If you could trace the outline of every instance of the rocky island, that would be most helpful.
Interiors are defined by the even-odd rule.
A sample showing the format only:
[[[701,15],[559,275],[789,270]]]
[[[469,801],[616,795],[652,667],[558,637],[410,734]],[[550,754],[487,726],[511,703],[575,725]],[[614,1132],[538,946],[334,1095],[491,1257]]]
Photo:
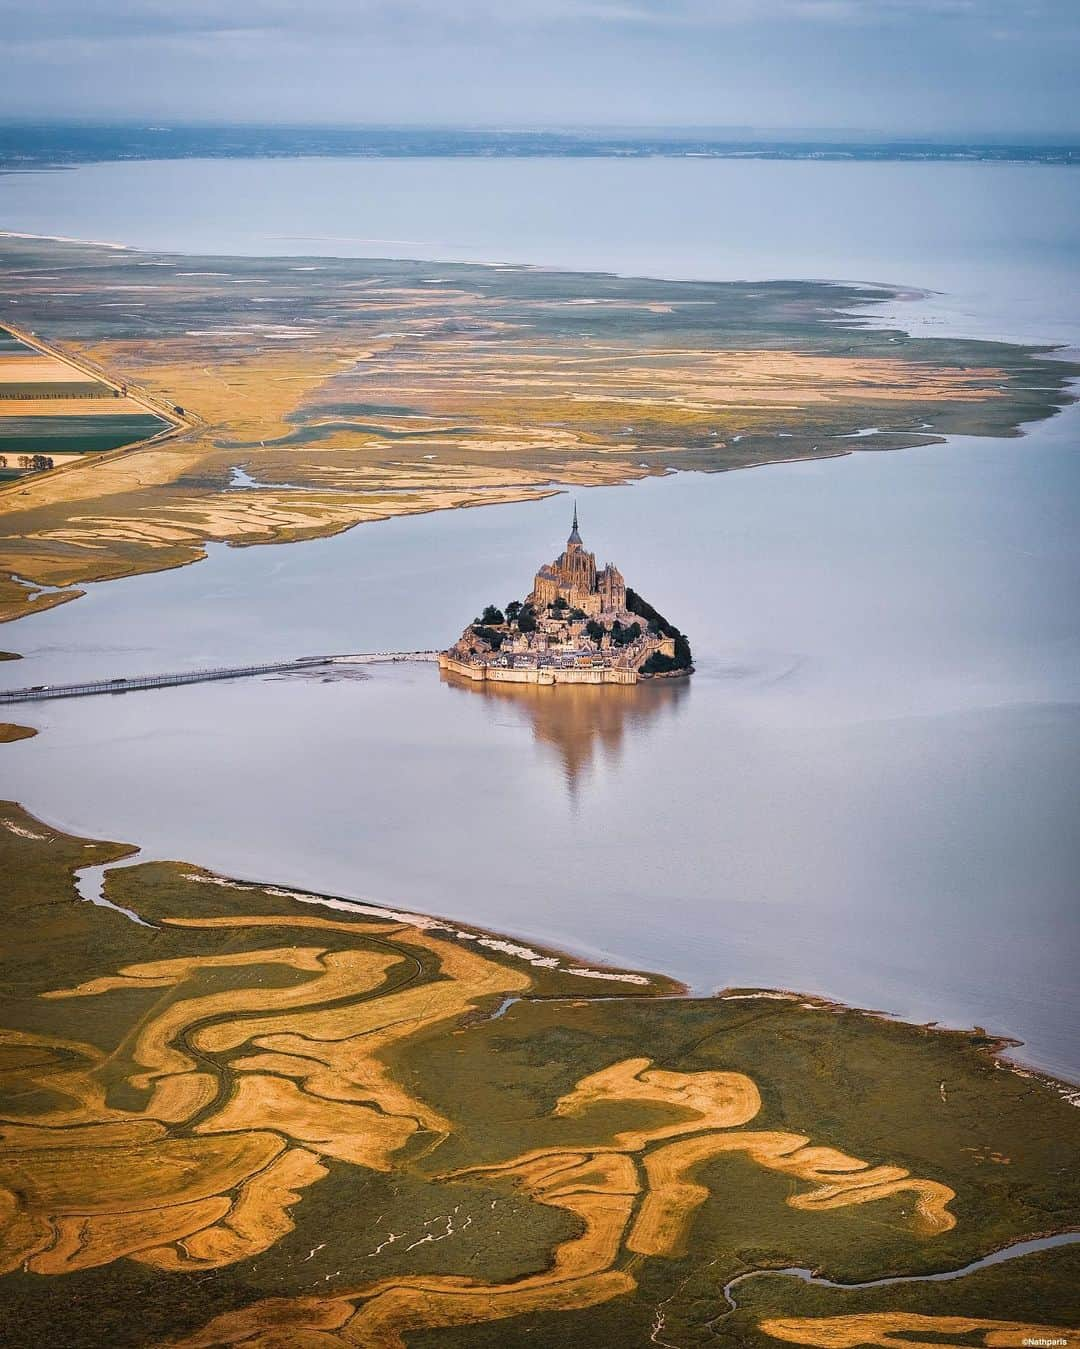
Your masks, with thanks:
[[[525,602],[514,600],[503,611],[491,604],[469,625],[455,644],[439,655],[439,667],[470,679],[533,684],[634,684],[641,678],[687,675],[692,672],[691,650],[686,637],[630,588],[613,562],[598,570],[594,554],[586,550],[580,536],[576,505],[567,546],[555,561],[540,568]]]

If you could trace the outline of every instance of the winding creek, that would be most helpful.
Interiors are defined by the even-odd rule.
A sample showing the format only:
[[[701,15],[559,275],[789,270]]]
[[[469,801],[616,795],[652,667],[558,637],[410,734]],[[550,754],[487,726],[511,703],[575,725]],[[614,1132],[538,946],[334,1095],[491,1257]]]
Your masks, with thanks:
[[[1070,1245],[1080,1242],[1080,1230],[1061,1233],[1020,1241],[990,1253],[960,1268],[921,1275],[904,1275],[879,1278],[858,1283],[844,1283],[826,1279],[808,1268],[792,1267],[755,1269],[737,1276],[725,1285],[722,1294],[731,1312],[739,1307],[733,1291],[751,1280],[767,1277],[792,1277],[811,1285],[849,1291],[855,1291],[892,1285],[948,1281],[959,1279],[989,1267],[1047,1250]]]

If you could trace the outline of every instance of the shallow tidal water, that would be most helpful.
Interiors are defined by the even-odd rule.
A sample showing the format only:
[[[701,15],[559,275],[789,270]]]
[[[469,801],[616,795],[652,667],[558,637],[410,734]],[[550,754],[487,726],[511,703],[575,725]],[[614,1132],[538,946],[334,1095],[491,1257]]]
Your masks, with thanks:
[[[1015,341],[1078,342],[1080,278],[1080,174],[1070,167],[1018,164],[783,162],[684,159],[312,160],[174,160],[90,165],[71,170],[0,175],[0,229],[86,238],[191,254],[381,257],[517,264],[701,280],[812,278],[879,283],[944,292],[939,302],[889,307],[898,321],[919,331]]]
[[[71,831],[141,843],[145,856],[184,858],[233,874],[434,912],[682,979],[701,992],[732,984],[795,988],[919,1019],[985,1027],[1026,1041],[1020,1058],[1076,1077],[1076,804],[1080,777],[1080,574],[1078,412],[1070,411],[1009,442],[958,438],[947,445],[710,475],[688,475],[578,493],[584,540],[692,637],[698,670],[691,680],[627,689],[480,690],[451,683],[430,666],[377,667],[332,678],[293,675],[20,707],[40,736],[4,748],[4,793]],[[562,495],[542,502],[395,520],[308,544],[240,550],[218,547],[198,566],[91,587],[89,596],[8,630],[28,659],[0,667],[5,686],[317,653],[414,648],[447,643],[483,604],[525,594],[536,565],[561,549],[570,508]]]
[[[1014,440],[962,439],[930,447],[578,492],[585,542],[692,637],[698,671],[690,681],[630,689],[483,690],[454,686],[429,666],[374,667],[353,676],[258,679],[11,709],[42,734],[3,748],[2,792],[58,826],[253,878],[439,913],[617,963],[669,972],[702,992],[733,984],[796,988],[918,1019],[985,1028],[1025,1041],[1017,1057],[1080,1081],[1077,994],[1080,752],[1080,409],[1072,409]],[[442,161],[117,164],[0,178],[0,227],[187,251],[395,256],[519,262],[700,278],[831,276],[948,291],[891,307],[893,319],[914,331],[1078,343],[1080,174],[1044,166],[779,164],[690,161]],[[449,642],[484,603],[524,595],[536,566],[561,550],[570,507],[563,495],[539,503],[411,517],[288,548],[224,549],[192,568],[91,587],[88,597],[3,630],[0,640],[29,659],[0,665],[0,685],[13,686],[327,652],[428,647]]]

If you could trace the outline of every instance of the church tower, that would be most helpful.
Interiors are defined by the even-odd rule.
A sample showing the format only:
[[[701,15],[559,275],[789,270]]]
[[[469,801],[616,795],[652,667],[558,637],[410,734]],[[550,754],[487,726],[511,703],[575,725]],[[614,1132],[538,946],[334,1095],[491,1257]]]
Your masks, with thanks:
[[[564,588],[575,593],[564,595],[572,605],[581,605],[583,594],[590,594],[596,590],[596,569],[595,556],[584,548],[578,526],[577,508],[575,503],[571,533],[568,538],[566,548],[556,563],[556,568],[561,574]]]
[[[593,614],[599,611],[600,599],[597,590],[597,572],[595,556],[584,547],[579,530],[577,508],[575,503],[572,526],[565,549],[555,561],[542,567],[536,576],[530,601],[538,607],[548,605],[561,596],[572,607]]]

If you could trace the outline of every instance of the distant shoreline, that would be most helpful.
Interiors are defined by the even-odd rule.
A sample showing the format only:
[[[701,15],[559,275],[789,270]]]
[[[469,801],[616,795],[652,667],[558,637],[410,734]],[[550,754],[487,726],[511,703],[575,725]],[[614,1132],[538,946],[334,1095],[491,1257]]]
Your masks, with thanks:
[[[633,130],[619,129],[516,129],[393,127],[128,126],[0,123],[0,174],[115,162],[201,158],[230,159],[311,157],[384,159],[434,158],[527,159],[531,158],[628,159],[674,158],[861,163],[995,163],[1080,166],[1080,141],[1065,139],[1014,143],[886,137],[870,139],[834,134],[748,137],[710,129]]]

